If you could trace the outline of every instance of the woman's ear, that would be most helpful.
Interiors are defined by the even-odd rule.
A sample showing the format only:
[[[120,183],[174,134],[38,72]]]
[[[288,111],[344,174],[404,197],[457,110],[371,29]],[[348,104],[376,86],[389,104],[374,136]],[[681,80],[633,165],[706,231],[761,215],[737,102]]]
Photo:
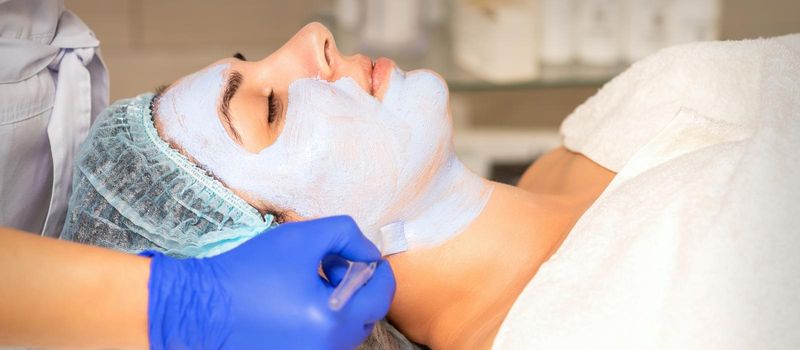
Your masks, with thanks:
[[[294,222],[310,220],[310,218],[305,218],[300,215],[294,211],[291,210],[287,210],[280,213],[280,223]]]
[[[262,200],[258,200],[244,192],[230,187],[225,184],[232,192],[258,211],[262,215],[272,215],[276,223],[281,224],[291,222],[295,222],[309,220],[309,218],[304,218],[294,211],[290,209],[286,209],[278,207],[277,206]]]

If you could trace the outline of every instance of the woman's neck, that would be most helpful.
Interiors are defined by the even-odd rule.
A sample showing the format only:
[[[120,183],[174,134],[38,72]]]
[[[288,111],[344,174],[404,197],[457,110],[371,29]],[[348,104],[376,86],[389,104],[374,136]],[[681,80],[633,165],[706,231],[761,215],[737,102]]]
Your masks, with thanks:
[[[393,208],[387,211],[394,220],[403,220],[405,237],[410,250],[415,250],[421,247],[438,245],[450,239],[461,232],[475,220],[484,209],[491,195],[494,185],[489,181],[471,172],[454,154],[438,168],[431,170],[429,174],[422,174],[413,182],[421,184],[409,190],[405,187],[398,188],[401,198],[397,201],[399,209]]]
[[[495,333],[516,298],[541,265],[558,247],[575,220],[575,213],[568,201],[558,196],[533,194],[517,188],[496,183],[491,197],[480,215],[459,234],[445,243],[434,248],[418,249],[389,257],[398,282],[398,288],[389,318],[412,340],[437,348],[469,348],[490,346]]]
[[[616,174],[584,156],[561,147],[540,157],[526,172],[520,180],[519,188],[497,184],[487,204],[480,214],[464,231],[443,244],[434,248],[413,250],[388,258],[397,277],[398,289],[389,316],[396,326],[413,341],[426,344],[435,349],[489,348],[507,313],[522,290],[533,277],[540,267],[560,246],[572,227],[611,182]]]

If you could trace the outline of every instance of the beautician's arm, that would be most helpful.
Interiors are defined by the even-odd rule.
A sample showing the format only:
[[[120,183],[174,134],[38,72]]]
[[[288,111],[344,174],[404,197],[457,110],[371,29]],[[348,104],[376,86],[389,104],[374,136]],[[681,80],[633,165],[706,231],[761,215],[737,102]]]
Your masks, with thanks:
[[[72,347],[148,348],[147,317],[150,259],[105,249],[42,237],[8,228],[0,228],[0,346]]]
[[[0,346],[75,347],[182,349],[331,348],[336,349],[352,349],[365,339],[375,323],[386,315],[395,290],[394,276],[389,265],[349,216],[338,216],[282,225],[256,236],[230,251],[208,258],[175,259],[156,252],[148,252],[150,259],[107,250],[39,237],[10,229],[0,228]],[[338,280],[326,281],[317,273],[320,265],[333,276],[347,268],[344,264],[323,263],[323,258],[338,256],[347,260],[378,263],[375,272],[341,310],[331,310],[328,301]]]

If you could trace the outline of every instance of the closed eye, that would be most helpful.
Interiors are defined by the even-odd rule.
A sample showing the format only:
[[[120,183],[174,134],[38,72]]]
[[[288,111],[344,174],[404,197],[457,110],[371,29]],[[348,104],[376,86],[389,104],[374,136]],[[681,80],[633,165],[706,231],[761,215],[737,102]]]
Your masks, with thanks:
[[[269,124],[273,124],[277,118],[278,110],[278,105],[277,98],[275,98],[274,93],[272,90],[269,95],[267,100],[268,104],[268,114],[267,119]]]

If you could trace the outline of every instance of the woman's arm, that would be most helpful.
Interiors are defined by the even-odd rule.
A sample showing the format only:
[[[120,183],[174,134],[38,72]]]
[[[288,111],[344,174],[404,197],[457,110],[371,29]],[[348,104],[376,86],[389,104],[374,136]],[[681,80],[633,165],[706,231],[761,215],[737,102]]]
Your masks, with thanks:
[[[105,249],[42,237],[8,228],[0,228],[0,346],[140,348],[148,348],[147,320],[148,286],[150,259]]]

